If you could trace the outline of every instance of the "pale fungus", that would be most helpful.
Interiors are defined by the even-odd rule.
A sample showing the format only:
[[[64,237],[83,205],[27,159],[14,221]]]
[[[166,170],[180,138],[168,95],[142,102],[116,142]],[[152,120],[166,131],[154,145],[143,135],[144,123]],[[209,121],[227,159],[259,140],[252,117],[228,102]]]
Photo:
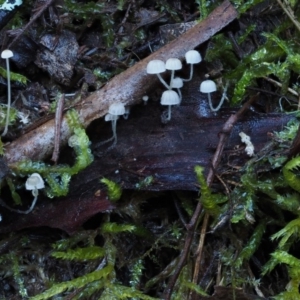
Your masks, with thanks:
[[[199,52],[195,50],[189,50],[185,55],[186,62],[191,65],[190,68],[190,77],[187,79],[183,79],[183,81],[190,81],[192,79],[193,73],[193,65],[201,62],[202,60],[202,58]]]
[[[149,100],[149,96],[148,95],[144,95],[142,98],[142,99],[144,103],[144,105],[148,105],[147,104]]]
[[[176,58],[169,58],[166,62],[166,66],[165,64],[166,69],[171,71],[170,88],[168,89],[172,88],[172,84],[174,77],[175,71],[178,70],[182,69],[182,64],[180,60]]]
[[[172,84],[171,88],[176,88],[179,95],[180,101],[181,103],[182,97],[182,96],[180,88],[184,87],[183,86],[183,79],[179,77],[175,77],[172,82]]]
[[[41,174],[36,173],[32,173],[28,178],[25,184],[26,191],[27,190],[31,190],[34,197],[34,199],[31,206],[27,211],[23,211],[24,214],[27,214],[32,211],[36,203],[38,196],[38,190],[41,189],[45,188],[44,181],[40,175]]]
[[[117,121],[120,116],[125,114],[126,112],[124,104],[120,102],[113,102],[109,107],[108,113],[105,117],[106,122],[107,121],[111,121],[112,123],[112,125],[113,137],[106,141],[114,140],[114,141],[111,147],[112,149],[117,143],[117,138],[116,127]]]
[[[23,214],[27,214],[31,212],[34,208],[38,198],[38,190],[41,189],[45,188],[44,181],[40,175],[41,174],[36,173],[32,173],[27,179],[25,185],[26,190],[31,190],[34,197],[33,201],[29,209],[25,211],[22,210],[14,209],[10,207],[1,201],[1,204],[8,209],[14,212],[20,213]]]
[[[200,86],[200,92],[208,94],[208,98],[209,104],[211,111],[215,112],[219,110],[223,103],[225,99],[225,94],[224,92],[221,100],[219,104],[215,109],[212,104],[211,97],[210,93],[214,92],[217,90],[215,82],[211,80],[207,79],[208,80],[203,81]]]
[[[2,136],[4,136],[7,134],[9,121],[10,114],[11,100],[11,94],[10,75],[10,71],[9,62],[9,58],[13,57],[13,53],[11,50],[7,49],[1,52],[1,58],[6,60],[7,78],[7,88],[8,96],[7,109],[5,125],[4,132],[3,130]]]
[[[156,74],[163,85],[168,89],[171,89],[161,76],[160,73],[162,73],[166,71],[166,66],[164,62],[160,60],[151,60],[147,65],[147,70],[146,68],[147,74]]]
[[[166,118],[165,119],[163,114],[162,119],[163,120],[161,121],[166,122],[171,120],[171,109],[172,105],[177,105],[180,103],[180,99],[178,95],[175,91],[171,90],[166,90],[168,91],[164,91],[161,97],[161,105],[167,105],[168,107],[168,113]]]

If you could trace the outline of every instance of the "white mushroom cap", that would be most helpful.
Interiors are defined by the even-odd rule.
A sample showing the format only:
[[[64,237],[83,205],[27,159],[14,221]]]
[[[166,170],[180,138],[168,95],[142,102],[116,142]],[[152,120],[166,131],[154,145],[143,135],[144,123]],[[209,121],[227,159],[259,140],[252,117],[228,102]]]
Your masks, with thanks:
[[[195,50],[189,50],[185,55],[186,62],[189,64],[193,64],[200,63],[202,60],[202,58],[199,52]]]
[[[27,190],[34,190],[41,189],[45,187],[44,182],[44,181],[41,176],[37,173],[32,173],[28,178],[25,184],[26,191]]]
[[[11,50],[7,49],[5,50],[3,50],[1,54],[1,58],[3,59],[7,59],[13,57],[13,52]]]
[[[177,70],[182,69],[182,65],[181,61],[177,58],[169,58],[166,62],[166,69],[169,70]]]
[[[21,5],[23,1],[21,0],[16,0],[12,1],[10,0],[6,0],[0,7],[1,10],[13,11],[11,10],[15,9],[15,6],[19,6]]]
[[[176,105],[180,103],[180,99],[178,95],[175,91],[171,90],[166,90],[168,91],[164,91],[161,97],[161,105]]]
[[[171,88],[179,88],[183,87],[183,80],[179,77],[175,77],[172,82],[172,84]]]
[[[112,103],[109,107],[108,113],[115,116],[124,115],[125,113],[125,107],[123,103],[119,102],[114,102],[116,103]]]
[[[120,117],[117,115],[113,115],[109,113],[105,115],[105,121],[111,121],[116,120]]]
[[[210,80],[207,80],[203,81],[200,85],[200,92],[204,93],[208,93],[215,92],[216,90],[216,85],[214,81]]]
[[[147,73],[150,74],[158,74],[166,71],[165,63],[161,60],[151,60],[147,65]]]

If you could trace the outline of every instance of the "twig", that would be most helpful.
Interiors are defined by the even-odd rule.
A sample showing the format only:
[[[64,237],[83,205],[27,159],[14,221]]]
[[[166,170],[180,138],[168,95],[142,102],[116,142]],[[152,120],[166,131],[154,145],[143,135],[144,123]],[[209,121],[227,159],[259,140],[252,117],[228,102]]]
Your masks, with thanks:
[[[197,250],[197,257],[195,262],[193,278],[192,282],[197,284],[200,268],[202,255],[204,244],[206,233],[209,219],[209,215],[210,214],[206,213],[203,220],[202,227],[200,235],[199,244]]]
[[[197,256],[194,269],[193,281],[192,282],[196,284],[197,284],[200,270],[201,263],[201,259],[203,251],[204,243],[207,230],[208,223],[209,219],[209,215],[206,213],[204,217],[204,220],[202,226],[199,243],[197,250]],[[229,195],[229,190],[225,183],[219,175],[215,173],[215,175],[218,179],[223,185],[226,191],[226,194]]]
[[[59,154],[60,142],[60,138],[61,124],[63,112],[65,95],[64,94],[60,94],[59,97],[57,101],[57,104],[55,116],[55,128],[54,143],[54,147],[53,154],[51,159],[56,165],[58,158]]]
[[[82,124],[86,127],[94,120],[103,116],[107,113],[109,105],[116,99],[126,105],[132,105],[140,102],[143,95],[148,94],[155,84],[158,84],[158,79],[148,75],[145,70],[147,65],[150,60],[157,59],[166,60],[171,57],[183,58],[185,53],[189,50],[193,49],[207,40],[227,25],[237,17],[237,13],[234,7],[226,0],[218,7],[203,21],[199,23],[175,40],[168,44],[122,73],[116,76],[101,89],[94,93],[86,99],[82,100],[80,104],[77,108]],[[55,122],[53,119],[38,128],[34,131],[24,135],[6,147],[5,157],[9,165],[25,159],[37,160],[41,160],[52,153],[54,146],[53,142]],[[66,143],[72,131],[68,126],[64,116],[61,126],[61,143]]]
[[[290,19],[296,27],[298,30],[299,32],[300,30],[300,24],[297,20],[294,14],[294,13],[289,5],[290,4],[286,4],[287,1],[283,1],[286,3],[284,4],[279,0],[277,0],[278,3]]]
[[[254,283],[254,288],[258,296],[265,298],[264,294],[263,293],[259,288],[259,283],[258,283],[254,280],[256,279],[254,274],[253,273],[249,264],[247,264],[247,268],[249,275],[251,279]]]
[[[224,125],[222,130],[220,134],[220,139],[216,150],[212,160],[212,165],[208,172],[207,179],[207,185],[211,187],[214,177],[214,171],[218,165],[220,161],[223,151],[230,133],[234,125],[249,108],[253,102],[257,99],[258,95],[251,97],[241,108],[236,114],[230,116]],[[180,273],[185,264],[193,238],[195,228],[201,212],[202,208],[201,202],[198,202],[194,213],[189,224],[186,225],[188,230],[183,251],[182,252],[177,266],[164,292],[164,299],[169,300],[171,297],[173,289]],[[205,235],[207,227],[208,221],[208,216],[206,216],[207,221],[204,222],[202,227],[201,234]],[[202,256],[202,248],[198,254],[200,263]]]
[[[279,87],[282,87],[282,84],[280,82],[276,81],[275,80],[265,76],[263,78],[268,81]],[[291,88],[286,89],[292,94],[298,97],[299,97],[299,95],[296,91]]]

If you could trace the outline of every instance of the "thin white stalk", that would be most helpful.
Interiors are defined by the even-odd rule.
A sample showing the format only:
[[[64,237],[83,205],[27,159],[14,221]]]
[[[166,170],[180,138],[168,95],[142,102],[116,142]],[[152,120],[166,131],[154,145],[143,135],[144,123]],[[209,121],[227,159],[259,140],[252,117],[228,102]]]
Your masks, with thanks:
[[[112,127],[114,141],[113,144],[114,147],[117,143],[117,136],[116,129],[117,119],[113,119],[115,120],[112,120]]]
[[[180,101],[179,106],[182,100],[182,96],[181,91],[178,87],[177,90],[179,95]]]
[[[169,85],[168,87],[168,85],[164,80],[160,74],[156,74],[161,82],[167,89],[171,89]]]
[[[10,76],[9,60],[10,59],[6,58],[7,77],[7,80],[8,96],[7,110],[5,126],[4,130],[2,134],[2,136],[5,136],[7,134],[9,121],[10,114],[11,98],[11,93]]]
[[[168,89],[170,90],[173,85],[174,76],[175,72],[173,69],[171,72],[170,86]]]
[[[34,197],[34,199],[29,209],[24,211],[22,210],[14,209],[7,205],[6,204],[5,202],[0,199],[0,204],[9,210],[13,212],[16,212],[22,214],[27,214],[31,212],[34,208],[38,198],[38,190],[36,189],[37,190],[33,190],[32,193]]]
[[[168,115],[167,120],[170,121],[171,119],[171,105],[169,105],[168,108]]]
[[[220,101],[217,107],[215,109],[212,105],[212,103],[210,93],[208,93],[209,106],[210,106],[211,111],[215,112],[219,110],[223,104],[225,99],[226,99],[226,94],[228,86],[228,84],[227,84],[224,89],[221,100]]]
[[[190,77],[187,79],[181,79],[185,82],[187,82],[191,80],[193,76],[193,64],[191,64],[190,69]]]

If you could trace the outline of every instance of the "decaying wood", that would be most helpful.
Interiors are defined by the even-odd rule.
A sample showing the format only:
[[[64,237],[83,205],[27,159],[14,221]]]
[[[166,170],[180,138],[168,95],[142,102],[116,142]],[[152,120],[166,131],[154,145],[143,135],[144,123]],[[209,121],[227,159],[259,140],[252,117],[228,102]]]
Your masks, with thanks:
[[[165,60],[171,57],[183,58],[185,53],[189,50],[194,48],[206,41],[215,34],[222,29],[237,17],[237,13],[233,6],[226,0],[218,7],[203,21],[169,44],[160,49],[145,59],[136,64],[131,68],[120,74],[107,83],[102,89],[94,93],[82,102],[78,109],[81,121],[86,128],[92,121],[105,115],[110,104],[114,101],[120,101],[127,105],[132,105],[141,101],[142,96],[148,93],[157,82],[155,78],[146,74],[146,66],[149,61],[153,59],[160,59]],[[51,120],[6,146],[5,157],[8,163],[11,164],[27,158],[34,160],[41,160],[50,155],[53,150],[54,144],[54,135],[55,121]],[[61,131],[61,143],[65,143],[71,134],[71,132],[64,117],[62,122]]]
[[[55,200],[44,197],[42,195],[38,201],[38,210],[36,207],[30,214],[22,215],[3,208],[1,213],[3,219],[0,228],[0,233],[6,233],[21,230],[26,228],[41,227],[47,227],[60,229],[70,234],[72,234],[79,230],[82,225],[93,216],[98,213],[112,210],[115,208],[114,204],[109,201],[105,192],[94,189],[93,192],[81,194],[71,194],[64,198]]]
[[[227,118],[236,111],[225,107],[218,114],[205,117],[201,116],[207,101],[199,91],[199,85],[195,83],[192,87],[188,84],[183,91],[183,99],[180,107],[172,107],[172,120],[166,125],[161,123],[160,117],[164,109],[157,102],[151,101],[146,105],[136,105],[132,110],[127,120],[118,120],[117,128],[118,142],[115,148],[106,153],[109,143],[93,150],[96,158],[93,163],[80,173],[73,181],[74,186],[80,186],[84,179],[86,189],[96,184],[102,176],[121,184],[124,189],[136,189],[146,178],[151,176],[153,180],[150,185],[139,187],[145,190],[159,191],[170,190],[192,190],[197,191],[198,187],[194,171],[194,165],[200,165],[208,169],[219,141],[219,135]],[[256,152],[262,149],[270,139],[268,132],[280,131],[293,116],[284,114],[261,114],[250,112],[238,121],[230,136],[228,141],[225,145],[224,164],[230,165],[232,160],[238,160],[238,165],[242,166],[249,158],[244,150],[244,146],[239,136],[239,132],[243,131],[251,137]],[[105,140],[111,136],[111,125],[102,121],[93,124],[93,128],[90,135],[93,144]],[[234,149],[239,146],[239,151]]]

